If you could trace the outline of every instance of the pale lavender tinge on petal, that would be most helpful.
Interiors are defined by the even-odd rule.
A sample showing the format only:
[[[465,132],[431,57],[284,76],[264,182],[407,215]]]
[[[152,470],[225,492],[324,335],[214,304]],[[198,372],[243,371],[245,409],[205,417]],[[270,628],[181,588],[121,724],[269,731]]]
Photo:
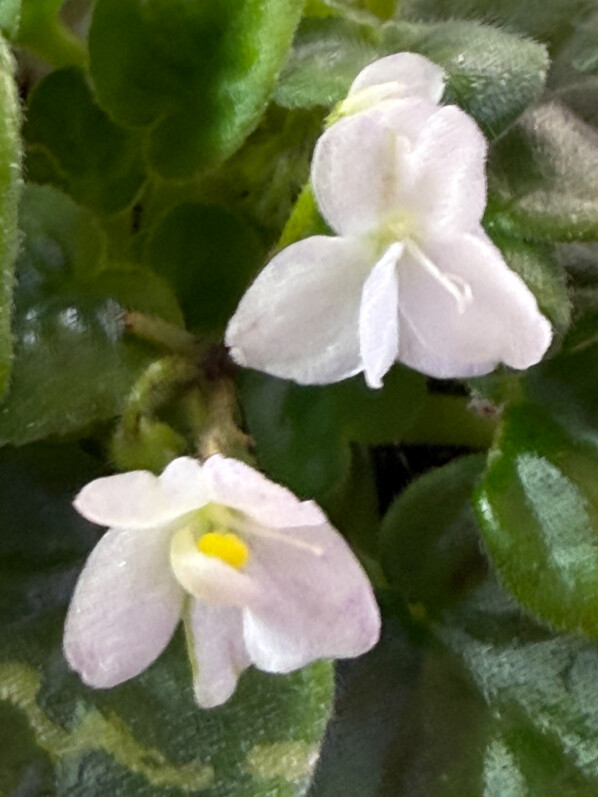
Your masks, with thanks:
[[[93,522],[107,526],[134,529],[148,529],[169,523],[176,518],[205,504],[206,496],[199,461],[187,457],[181,457],[169,464],[161,476],[157,477],[146,471],[133,471],[96,479],[84,487],[74,500],[74,506],[82,515]]]
[[[264,600],[244,610],[244,638],[252,662],[260,669],[271,672],[288,672],[321,658],[341,658],[358,656],[370,649],[378,640],[380,628],[380,616],[371,586],[366,575],[343,538],[328,524],[317,527],[287,530],[286,534],[296,541],[297,546],[264,539],[255,543],[253,560],[247,567],[264,588]]]
[[[191,600],[188,610],[184,614],[192,664],[195,696],[197,703],[204,708],[211,708],[222,704],[228,700],[235,690],[239,676],[251,663],[243,638],[242,610],[235,607],[213,606],[197,600]]]
[[[148,530],[131,530],[111,529],[104,535],[90,555],[77,583],[66,620],[64,638],[64,654],[69,664],[88,685],[99,688],[112,687],[133,677],[147,668],[167,645],[179,620],[184,592],[174,578],[169,566],[168,553],[171,532],[167,527]]]
[[[398,298],[399,286],[397,274],[397,263],[403,251],[403,244],[396,243],[391,245],[374,268],[365,283],[362,298],[359,322],[360,344],[366,382],[371,388],[380,388],[382,384],[382,377],[389,369],[397,357],[399,344],[398,309]]]
[[[204,466],[204,471],[209,482],[214,501],[233,508],[253,518],[256,522],[268,527],[319,525],[327,520],[322,511],[313,501],[300,501],[290,490],[270,480],[253,468],[238,460],[215,454],[207,460]]]
[[[305,384],[321,384],[335,382],[358,373],[361,369],[357,328],[361,290],[371,263],[358,241],[316,235],[285,248],[269,263],[246,292],[227,328],[225,340],[233,358],[242,365]]]

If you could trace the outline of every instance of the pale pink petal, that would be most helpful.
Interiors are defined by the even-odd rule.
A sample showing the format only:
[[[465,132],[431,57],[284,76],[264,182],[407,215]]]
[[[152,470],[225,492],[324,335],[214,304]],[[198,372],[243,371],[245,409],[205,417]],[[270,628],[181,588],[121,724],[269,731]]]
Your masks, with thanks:
[[[415,369],[437,378],[463,378],[488,373],[502,362],[515,368],[523,369],[539,362],[550,344],[552,333],[550,324],[540,312],[535,298],[520,277],[508,268],[499,250],[481,233],[425,242],[425,253],[447,276],[456,278],[471,289],[471,300],[461,308],[453,296],[407,251],[400,262],[399,279],[401,287],[400,302],[400,336],[399,359]]]
[[[350,89],[349,96],[370,87],[391,83],[395,84],[392,98],[419,97],[435,103],[439,102],[443,94],[446,77],[443,69],[425,57],[415,53],[407,52],[401,52],[380,59],[365,67],[356,78]]]
[[[319,525],[326,521],[324,514],[314,501],[301,501],[290,491],[281,485],[271,481],[250,466],[238,460],[215,454],[207,460],[204,466],[204,472],[209,482],[214,502],[222,504],[238,510],[254,519],[258,523],[268,527]]]
[[[244,606],[259,599],[262,591],[261,585],[245,572],[237,569],[219,558],[202,553],[198,550],[194,536],[187,526],[174,533],[170,549],[170,564],[175,577],[184,589],[194,597],[213,605],[232,606]]]
[[[222,704],[228,700],[235,690],[239,676],[251,663],[244,643],[242,610],[234,607],[213,606],[197,600],[191,600],[188,610],[185,614],[185,623],[192,666],[195,698],[198,704],[204,708],[211,708]]]
[[[301,241],[286,248],[271,261],[248,289],[227,328],[225,340],[233,358],[242,365],[305,384],[320,384],[338,381],[358,373],[361,369],[357,329],[361,291],[365,277],[372,264],[358,242],[333,237],[315,236]]]
[[[148,531],[111,529],[103,536],[92,552],[79,578],[67,615],[64,637],[64,654],[70,666],[79,673],[83,681],[91,686],[101,688],[114,686],[135,676],[147,668],[168,644],[179,619],[184,593],[173,576],[168,563],[168,552],[171,530],[167,528],[156,528]]]
[[[274,540],[256,538],[253,548],[253,557],[247,569],[264,587],[264,600],[244,609],[244,639],[252,661],[260,669],[271,672],[289,672],[317,659],[355,657],[369,650],[378,640],[380,628],[379,612],[368,578],[343,538],[328,523],[320,526],[286,530],[289,543],[283,545]]]
[[[375,266],[365,283],[361,303],[359,323],[360,345],[366,383],[373,388],[380,388],[382,384],[382,377],[389,369],[397,357],[399,344],[398,311],[398,290],[397,263],[403,251],[403,245],[399,243],[392,244]]]
[[[179,516],[202,506],[208,501],[199,462],[189,457],[181,457],[170,463],[159,478],[147,471],[134,471],[96,479],[84,487],[74,500],[74,507],[87,519],[100,525],[134,529],[151,528],[168,523]]]

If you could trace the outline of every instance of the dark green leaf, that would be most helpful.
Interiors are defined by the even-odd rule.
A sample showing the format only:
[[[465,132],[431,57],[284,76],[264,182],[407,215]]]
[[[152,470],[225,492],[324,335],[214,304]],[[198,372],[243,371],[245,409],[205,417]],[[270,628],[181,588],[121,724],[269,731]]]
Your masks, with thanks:
[[[489,164],[490,192],[505,218],[496,217],[495,224],[502,223],[506,231],[517,237],[545,241],[594,240],[598,235],[598,132],[561,104],[549,102],[527,111],[520,121],[492,150]]]
[[[20,0],[20,15],[16,15],[13,0],[8,0],[9,5],[13,10],[9,13],[10,35],[18,44],[25,46],[57,68],[68,66],[86,66],[87,54],[83,41],[60,19],[59,12],[65,0]]]
[[[145,178],[139,145],[135,136],[115,125],[97,105],[82,71],[71,68],[52,73],[38,85],[32,95],[23,132],[28,145],[45,158],[45,168],[40,174],[35,167],[41,158],[29,160],[28,176],[31,181],[46,182],[48,158],[54,162],[54,174],[49,178],[59,186],[64,188],[79,202],[103,213],[111,213],[122,209],[132,202]]]
[[[252,671],[244,675],[235,696],[224,707],[202,712],[193,701],[190,670],[180,634],[151,668],[135,680],[112,690],[90,690],[67,668],[61,653],[62,624],[73,583],[85,555],[97,537],[97,529],[78,516],[70,504],[73,495],[95,472],[94,463],[73,446],[35,446],[0,454],[0,512],[4,531],[0,541],[0,716],[10,723],[10,738],[0,746],[1,784],[21,785],[22,794],[43,794],[52,761],[52,794],[87,797],[136,794],[176,797],[195,792],[210,797],[269,797],[297,797],[305,793],[331,704],[331,666],[321,662],[285,678]]]
[[[330,388],[306,387],[255,372],[248,371],[243,374],[241,385],[241,401],[249,432],[255,442],[258,461],[271,477],[286,484],[296,493],[305,497],[320,497],[340,484],[348,472],[350,459],[349,444],[342,434],[336,410],[334,393]]]
[[[380,49],[378,38],[371,28],[344,20],[332,19],[307,19],[302,24],[297,33],[290,56],[281,74],[280,80],[274,95],[274,101],[285,107],[292,108],[319,105],[330,107],[345,98],[351,84],[361,69],[379,57]]]
[[[18,244],[17,213],[20,184],[21,149],[19,137],[20,117],[17,91],[14,81],[14,63],[8,47],[0,36],[0,396],[6,387],[12,359],[11,313],[14,263],[17,255]]]
[[[486,460],[485,455],[474,455],[455,460],[418,478],[396,499],[384,518],[380,533],[382,562],[391,583],[398,588],[410,604],[418,604],[427,612],[434,614],[457,600],[483,576],[485,570],[478,543],[479,534],[472,507],[472,494],[484,471]]]
[[[583,20],[584,16],[595,7],[594,0],[550,0],[546,2],[539,0],[528,0],[524,3],[519,0],[403,0],[399,10],[402,17],[417,20],[453,20],[457,18],[466,18],[502,26],[507,29],[531,36],[542,41],[548,41],[555,47],[570,35],[576,20]]]
[[[199,169],[211,168],[234,152],[257,124],[285,58],[302,9],[303,0],[243,0],[233,4],[215,0],[176,0],[171,2],[132,0],[98,0],[90,34],[91,70],[101,104],[120,123],[148,127],[148,155],[153,168],[166,177],[187,178]]]
[[[149,270],[138,266],[108,266],[103,235],[89,212],[81,209],[54,188],[29,185],[23,197],[21,219],[23,238],[17,270],[15,333],[17,340],[15,361],[10,389],[0,409],[0,442],[23,443],[49,436],[84,432],[93,423],[113,417],[121,410],[126,394],[139,374],[156,357],[148,347],[126,337],[123,322],[124,311],[134,309],[159,315],[174,323],[180,322],[180,312],[167,284]]]
[[[491,137],[497,136],[513,123],[540,94],[543,88],[549,61],[545,46],[500,29],[475,22],[452,21],[438,24],[388,24],[384,30],[384,45],[387,51],[409,50],[421,53],[440,65],[446,70],[448,77],[445,100],[456,103],[473,116],[486,134]]]
[[[233,313],[251,277],[263,259],[263,251],[257,238],[251,227],[239,217],[217,206],[196,204],[183,204],[168,213],[150,233],[145,248],[145,260],[155,272],[169,281],[175,288],[184,311],[188,326],[206,330],[222,330]]]
[[[476,497],[477,512],[486,545],[502,582],[523,606],[554,627],[597,637],[598,623],[598,449],[590,439],[579,439],[560,425],[540,405],[520,404],[507,411],[499,438],[490,456],[488,471]]]

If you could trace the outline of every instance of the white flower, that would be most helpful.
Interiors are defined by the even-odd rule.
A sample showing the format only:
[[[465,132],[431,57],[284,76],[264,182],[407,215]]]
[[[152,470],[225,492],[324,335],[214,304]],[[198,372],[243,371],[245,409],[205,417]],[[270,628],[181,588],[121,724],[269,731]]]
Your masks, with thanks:
[[[112,687],[146,670],[167,645],[181,617],[185,622],[193,668],[196,701],[203,707],[219,705],[230,697],[243,670],[252,664],[266,672],[287,673],[320,658],[354,657],[370,649],[379,637],[380,617],[369,581],[346,543],[313,501],[303,501],[240,461],[215,455],[202,464],[188,456],[175,459],[158,478],[143,470],[97,479],[86,486],[75,499],[75,507],[87,519],[110,528],[95,547],[80,575],[66,620],[63,651],[71,667],[92,687]]]
[[[369,386],[376,387],[396,359],[432,377],[463,378],[488,373],[502,362],[520,370],[539,362],[551,342],[552,330],[526,285],[507,265],[480,225],[486,202],[486,140],[471,118],[455,106],[440,107],[429,99],[441,96],[439,69],[415,70],[414,91],[417,96],[405,97],[405,81],[396,75],[405,66],[397,55],[368,66],[356,80],[345,111],[368,108],[334,123],[317,142],[310,179],[323,217],[339,237],[314,236],[293,244],[275,256],[249,288],[229,324],[225,338],[235,361],[301,383],[330,383],[363,371]],[[371,105],[369,91],[379,91],[377,104]]]

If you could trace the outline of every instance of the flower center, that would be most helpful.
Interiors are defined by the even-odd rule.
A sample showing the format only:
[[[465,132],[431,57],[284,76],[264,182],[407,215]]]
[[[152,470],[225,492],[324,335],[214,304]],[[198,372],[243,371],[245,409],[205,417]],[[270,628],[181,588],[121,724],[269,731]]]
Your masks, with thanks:
[[[230,565],[236,569],[241,570],[246,564],[249,557],[249,550],[247,546],[235,533],[222,530],[205,532],[197,541],[196,544],[198,551],[206,555],[218,558]]]
[[[400,243],[405,241],[414,237],[415,229],[415,220],[412,213],[406,210],[402,210],[393,213],[384,219],[384,221],[371,235],[371,240],[377,253],[377,257],[384,253],[393,243]]]

